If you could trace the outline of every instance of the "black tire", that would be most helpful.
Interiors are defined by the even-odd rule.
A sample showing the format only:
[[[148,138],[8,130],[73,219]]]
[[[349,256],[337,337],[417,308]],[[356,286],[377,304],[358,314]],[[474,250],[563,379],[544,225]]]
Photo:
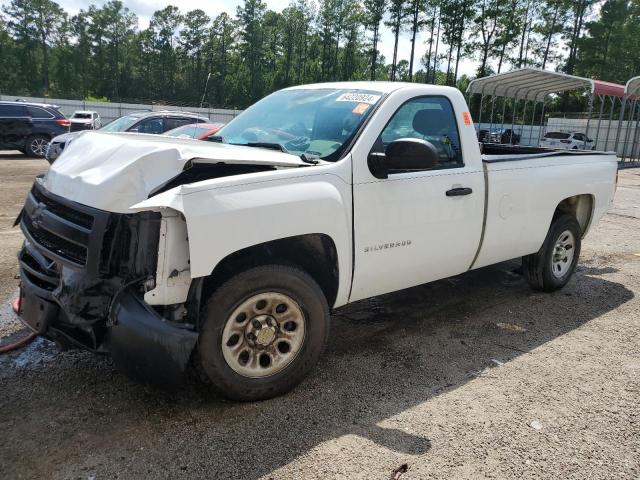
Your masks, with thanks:
[[[322,354],[328,339],[330,322],[329,309],[325,296],[316,282],[306,273],[296,268],[282,265],[268,265],[249,269],[236,275],[219,287],[205,303],[201,315],[200,335],[196,355],[196,365],[219,394],[232,400],[241,401],[251,401],[267,399],[280,395],[294,388],[313,368]],[[222,344],[223,333],[227,321],[236,321],[229,316],[244,302],[257,295],[272,292],[288,296],[297,303],[304,315],[304,339],[295,357],[281,370],[268,376],[252,378],[240,374],[231,367],[224,356]]]
[[[557,290],[565,286],[574,272],[580,255],[582,233],[580,225],[574,216],[569,214],[562,214],[556,217],[553,221],[542,246],[538,252],[522,258],[523,270],[524,275],[531,287],[535,289],[549,292]],[[553,274],[554,266],[553,262],[556,248],[556,243],[560,240],[560,236],[567,231],[572,233],[574,241],[572,259],[565,272],[561,274]]]
[[[25,143],[25,152],[29,157],[38,158],[44,158],[46,151],[46,145],[49,143],[50,139],[47,135],[33,135],[28,137]]]

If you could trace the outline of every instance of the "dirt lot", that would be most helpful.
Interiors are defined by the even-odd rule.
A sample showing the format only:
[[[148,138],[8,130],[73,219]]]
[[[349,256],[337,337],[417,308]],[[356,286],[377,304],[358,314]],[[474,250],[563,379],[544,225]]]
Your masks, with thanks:
[[[615,207],[587,237],[577,275],[564,290],[551,294],[533,293],[515,271],[519,262],[510,262],[457,277],[351,305],[334,313],[330,346],[315,372],[290,395],[255,404],[232,404],[209,396],[195,381],[178,393],[159,392],[131,382],[115,371],[109,359],[81,352],[59,352],[45,340],[38,340],[22,351],[0,356],[0,478],[244,478],[339,478],[388,479],[404,463],[409,468],[400,479],[443,478],[640,478],[640,169],[621,172]],[[35,174],[46,170],[46,163],[0,154],[0,238],[3,247],[0,254],[0,337],[21,335],[21,328],[7,305],[17,286],[15,256],[22,237],[11,225]]]

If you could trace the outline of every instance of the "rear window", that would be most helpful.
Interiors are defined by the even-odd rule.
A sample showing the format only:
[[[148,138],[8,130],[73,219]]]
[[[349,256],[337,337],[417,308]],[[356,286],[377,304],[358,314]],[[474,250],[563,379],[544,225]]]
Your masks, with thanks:
[[[27,109],[30,117],[37,119],[49,119],[54,117],[55,116],[43,108],[31,106],[27,106]]]
[[[545,134],[544,138],[555,139],[568,139],[571,135],[567,133],[557,132],[549,132]]]
[[[199,122],[199,118],[181,117],[166,117],[165,122],[164,131],[171,130],[186,125]]]

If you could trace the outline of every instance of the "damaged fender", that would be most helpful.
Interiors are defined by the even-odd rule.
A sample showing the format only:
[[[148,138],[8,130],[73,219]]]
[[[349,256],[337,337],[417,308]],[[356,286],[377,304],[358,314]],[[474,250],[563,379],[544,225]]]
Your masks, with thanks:
[[[344,252],[338,257],[339,277],[338,295],[334,307],[347,303],[351,278],[351,207],[348,162],[341,162],[345,167],[344,176],[327,173],[324,165],[305,169],[291,169],[261,173],[252,178],[246,176],[219,178],[176,187],[152,197],[131,207],[130,211],[153,210],[163,212],[173,210],[183,213],[187,226],[191,278],[208,276],[225,257],[242,249],[274,240],[306,234],[324,234],[329,236],[335,244],[338,252]],[[294,183],[290,182],[293,176],[298,177]]]

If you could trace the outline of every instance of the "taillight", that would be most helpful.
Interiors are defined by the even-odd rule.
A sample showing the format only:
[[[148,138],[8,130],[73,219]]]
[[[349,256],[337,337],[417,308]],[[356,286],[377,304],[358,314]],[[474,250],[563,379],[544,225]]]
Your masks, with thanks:
[[[70,120],[66,119],[56,119],[55,122],[57,124],[64,127],[70,127],[71,125],[71,124]]]

